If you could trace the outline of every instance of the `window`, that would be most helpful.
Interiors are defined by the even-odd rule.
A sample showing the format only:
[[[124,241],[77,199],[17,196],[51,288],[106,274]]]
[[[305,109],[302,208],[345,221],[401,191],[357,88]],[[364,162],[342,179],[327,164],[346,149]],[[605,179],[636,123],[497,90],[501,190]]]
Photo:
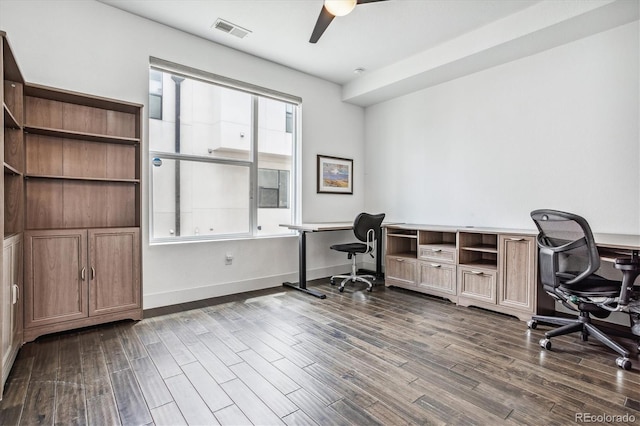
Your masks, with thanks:
[[[293,105],[287,104],[286,107],[285,122],[286,132],[288,133],[292,133],[293,131]]]
[[[296,203],[294,186],[298,169],[296,162],[297,127],[300,99],[184,67],[153,59],[149,77],[150,85],[149,156],[151,181],[150,190],[151,242],[195,240],[289,234],[289,230],[278,225],[294,221]],[[155,97],[158,86],[161,94],[159,100]],[[160,101],[159,109],[151,104]]]
[[[288,193],[289,183],[289,170],[258,169],[258,208],[288,208],[289,192]]]
[[[150,70],[149,95],[149,118],[162,120],[162,72],[155,70]]]

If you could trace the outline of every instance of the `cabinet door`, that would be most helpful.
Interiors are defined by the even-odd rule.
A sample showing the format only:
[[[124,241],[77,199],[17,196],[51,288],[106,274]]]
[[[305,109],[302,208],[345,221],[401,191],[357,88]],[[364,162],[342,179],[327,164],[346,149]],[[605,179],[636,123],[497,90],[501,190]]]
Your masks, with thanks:
[[[498,304],[524,310],[533,313],[535,304],[535,289],[537,280],[536,269],[536,245],[535,238],[530,236],[506,236],[500,235],[500,257],[499,261],[500,279],[498,294]]]
[[[416,286],[416,260],[414,259],[392,256],[386,256],[385,273],[385,284],[391,285]]]
[[[2,306],[2,385],[5,382],[21,343],[22,339],[22,302],[21,298],[22,278],[22,235],[17,235],[4,241],[3,258],[3,273],[2,292],[1,296]]]
[[[419,274],[418,287],[428,292],[444,293],[454,295],[456,294],[456,266],[454,265],[440,263],[419,261]]]
[[[90,287],[89,292],[89,316],[91,316],[140,308],[140,244],[138,228],[110,228],[110,229],[89,230]]]
[[[88,316],[88,304],[86,278],[87,253],[86,246],[87,230],[52,230],[27,232],[25,238],[25,327],[31,327],[56,323],[63,321],[84,318]]]
[[[460,265],[458,268],[458,284],[459,288],[458,295],[465,298],[474,299],[494,304],[496,303],[496,270],[488,270]]]

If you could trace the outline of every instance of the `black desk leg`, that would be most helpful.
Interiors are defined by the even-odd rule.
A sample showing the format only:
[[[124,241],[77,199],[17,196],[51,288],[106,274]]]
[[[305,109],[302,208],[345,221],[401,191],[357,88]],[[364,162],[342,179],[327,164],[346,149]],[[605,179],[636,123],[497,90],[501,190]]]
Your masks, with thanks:
[[[325,299],[326,295],[316,290],[307,288],[306,275],[306,232],[301,230],[297,232],[299,232],[299,283],[284,282],[283,285],[312,295],[321,299]]]

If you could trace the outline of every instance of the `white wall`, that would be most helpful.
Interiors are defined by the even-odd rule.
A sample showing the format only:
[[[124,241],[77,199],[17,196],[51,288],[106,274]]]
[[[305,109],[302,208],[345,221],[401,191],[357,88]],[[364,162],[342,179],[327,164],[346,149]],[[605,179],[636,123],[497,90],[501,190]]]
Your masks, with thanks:
[[[146,20],[94,1],[24,1],[2,0],[0,4],[0,29],[6,32],[26,81],[91,94],[147,104],[149,55],[279,91],[302,97],[302,219],[306,221],[341,221],[355,217],[364,204],[364,113],[362,108],[342,102],[339,86],[290,69],[204,40]],[[143,183],[143,265],[144,307],[147,308],[259,288],[279,286],[283,280],[295,280],[297,276],[297,238],[287,238],[148,246],[148,182]],[[317,154],[354,158],[354,192],[353,196],[316,194],[315,171]],[[310,279],[325,276],[337,270],[348,271],[346,257],[328,250],[330,242],[349,241],[350,233],[335,236],[319,235],[308,238]],[[143,159],[148,157],[148,124],[145,116],[144,128]],[[234,255],[234,265],[223,265],[226,252]],[[143,160],[143,178],[149,176],[148,164]]]
[[[387,212],[387,219],[417,223],[534,228],[528,213],[538,207],[572,211],[586,217],[595,232],[640,233],[639,30],[637,21],[550,50],[369,107],[366,111],[366,209]]]

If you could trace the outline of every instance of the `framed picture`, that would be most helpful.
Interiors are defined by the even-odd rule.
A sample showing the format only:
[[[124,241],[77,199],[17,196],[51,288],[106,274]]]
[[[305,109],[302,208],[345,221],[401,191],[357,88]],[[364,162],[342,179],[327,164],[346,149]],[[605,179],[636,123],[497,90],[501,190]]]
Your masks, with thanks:
[[[348,159],[321,155],[317,155],[317,193],[353,194],[353,160]]]

